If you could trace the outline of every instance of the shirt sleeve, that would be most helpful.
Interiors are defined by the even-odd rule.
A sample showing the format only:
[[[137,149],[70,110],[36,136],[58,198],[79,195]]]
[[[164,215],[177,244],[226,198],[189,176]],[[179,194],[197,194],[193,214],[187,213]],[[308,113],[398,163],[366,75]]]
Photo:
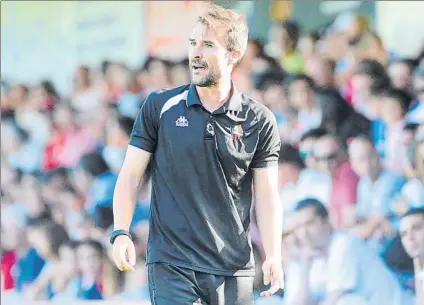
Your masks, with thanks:
[[[156,93],[151,93],[147,98],[143,104],[136,118],[130,138],[129,144],[151,153],[155,151],[158,139],[159,119],[156,106],[156,98],[155,100]]]
[[[357,197],[356,212],[358,216],[364,217],[368,217],[369,213],[369,205],[367,204],[368,200],[369,193],[366,186],[364,181],[360,180],[357,187]]]
[[[284,271],[285,271],[286,278],[285,276],[284,298],[284,303],[282,304],[296,304],[298,300],[297,299],[298,293],[301,288],[300,267],[294,262],[289,262]]]
[[[359,281],[359,274],[360,270],[359,261],[359,255],[361,255],[361,251],[360,242],[355,242],[354,238],[346,234],[337,234],[332,241],[328,262],[328,270],[327,293],[338,292],[344,292],[348,293],[353,291],[357,288]]]
[[[263,113],[263,117],[261,118],[262,124],[261,130],[259,132],[259,137],[258,144],[252,163],[252,168],[264,168],[269,166],[273,166],[278,164],[279,155],[281,144],[280,136],[278,126],[274,114],[266,107]]]

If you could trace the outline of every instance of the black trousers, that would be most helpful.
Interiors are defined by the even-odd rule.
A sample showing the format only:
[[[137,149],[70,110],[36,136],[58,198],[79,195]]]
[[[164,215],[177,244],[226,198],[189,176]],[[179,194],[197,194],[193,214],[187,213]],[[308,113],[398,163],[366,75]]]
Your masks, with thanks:
[[[245,305],[253,305],[253,277],[221,276],[200,272],[163,263],[148,264],[148,279],[150,298],[153,305]]]

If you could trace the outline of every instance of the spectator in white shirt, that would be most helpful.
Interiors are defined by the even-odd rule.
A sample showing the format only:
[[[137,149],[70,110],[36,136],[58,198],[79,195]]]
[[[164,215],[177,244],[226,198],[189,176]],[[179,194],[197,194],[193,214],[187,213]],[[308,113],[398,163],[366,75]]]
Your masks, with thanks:
[[[285,298],[285,304],[292,305],[307,305],[311,304],[328,305],[356,305],[360,304],[373,305],[410,305],[412,300],[403,292],[397,280],[376,253],[372,251],[357,237],[344,233],[333,231],[330,224],[327,210],[322,203],[314,199],[307,199],[298,203],[292,216],[295,226],[294,237],[289,250],[292,257],[285,268],[286,277]]]
[[[421,124],[417,130],[414,141],[412,144],[412,152],[407,163],[406,169],[408,180],[399,194],[394,205],[394,210],[399,214],[405,213],[409,208],[418,207],[424,207],[424,124]]]
[[[410,95],[405,91],[398,89],[390,88],[382,94],[382,117],[387,127],[386,132],[386,143],[385,164],[386,168],[402,174],[404,164],[406,159],[406,140],[404,136],[404,128],[406,124],[405,116],[407,112],[412,99]]]
[[[400,232],[402,243],[407,253],[414,261],[415,276],[416,304],[420,305],[424,304],[424,208],[416,208],[410,210],[404,214],[400,222]]]
[[[316,99],[315,92],[315,84],[311,78],[303,74],[297,74],[292,77],[289,81],[288,90],[288,96],[291,106],[295,108],[298,112],[298,129],[297,131],[300,135],[314,128],[319,127],[321,123],[322,113],[319,105]]]
[[[404,177],[393,172],[384,169],[378,153],[373,145],[372,140],[364,136],[360,136],[353,139],[349,144],[349,158],[353,169],[360,178],[357,190],[358,192],[356,210],[356,215],[357,225],[354,230],[361,238],[368,239],[379,248],[380,241],[385,239],[388,230],[393,232],[391,224],[388,218],[391,213],[391,204],[398,193],[406,181]]]
[[[285,211],[291,211],[297,202],[303,199],[310,198],[316,198],[325,204],[328,204],[331,184],[331,180],[329,176],[326,176],[312,169],[305,169],[305,165],[297,149],[288,144],[283,144],[280,151],[279,166],[279,179],[281,191],[280,196]]]

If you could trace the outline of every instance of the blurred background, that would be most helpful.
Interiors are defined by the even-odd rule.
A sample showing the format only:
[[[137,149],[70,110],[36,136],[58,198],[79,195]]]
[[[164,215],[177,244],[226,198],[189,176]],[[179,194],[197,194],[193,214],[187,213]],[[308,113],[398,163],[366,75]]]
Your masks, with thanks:
[[[65,302],[103,299],[104,304],[124,301],[149,304],[146,282],[145,253],[148,230],[150,187],[147,181],[140,190],[132,227],[138,254],[136,272],[122,273],[112,265],[107,237],[112,228],[112,197],[117,175],[122,164],[134,119],[146,96],[153,90],[186,84],[189,80],[187,39],[203,1],[1,1],[1,265],[2,303],[28,304],[29,300],[59,300]],[[424,2],[402,1],[214,1],[223,6],[239,10],[246,15],[250,28],[250,40],[245,58],[234,70],[234,81],[238,89],[267,105],[276,115],[283,144],[280,165],[281,200],[285,210],[284,261],[287,265],[301,250],[293,243],[297,223],[290,221],[293,205],[309,196],[318,199],[329,211],[334,230],[346,230],[362,239],[379,257],[402,291],[411,296],[415,293],[413,264],[399,240],[398,227],[399,217],[410,208],[424,206],[424,31]],[[254,295],[258,304],[291,304],[280,295],[265,300],[255,297],[262,289],[259,267]],[[258,267],[264,256],[253,217],[252,239]]]

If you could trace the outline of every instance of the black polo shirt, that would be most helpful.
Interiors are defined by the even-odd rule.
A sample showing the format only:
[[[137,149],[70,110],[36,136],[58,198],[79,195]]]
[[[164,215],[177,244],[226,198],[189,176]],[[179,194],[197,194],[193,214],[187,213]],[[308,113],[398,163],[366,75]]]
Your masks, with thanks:
[[[275,117],[271,111],[263,105],[234,90],[232,96],[223,106],[212,113],[203,108],[194,85],[186,85],[177,88],[155,92],[149,95],[138,114],[129,143],[152,154],[152,188],[150,228],[147,257],[147,263],[163,262],[198,271],[221,275],[254,275],[254,267],[250,236],[250,211],[252,199],[252,169],[270,166],[277,166],[280,146],[280,139]]]

